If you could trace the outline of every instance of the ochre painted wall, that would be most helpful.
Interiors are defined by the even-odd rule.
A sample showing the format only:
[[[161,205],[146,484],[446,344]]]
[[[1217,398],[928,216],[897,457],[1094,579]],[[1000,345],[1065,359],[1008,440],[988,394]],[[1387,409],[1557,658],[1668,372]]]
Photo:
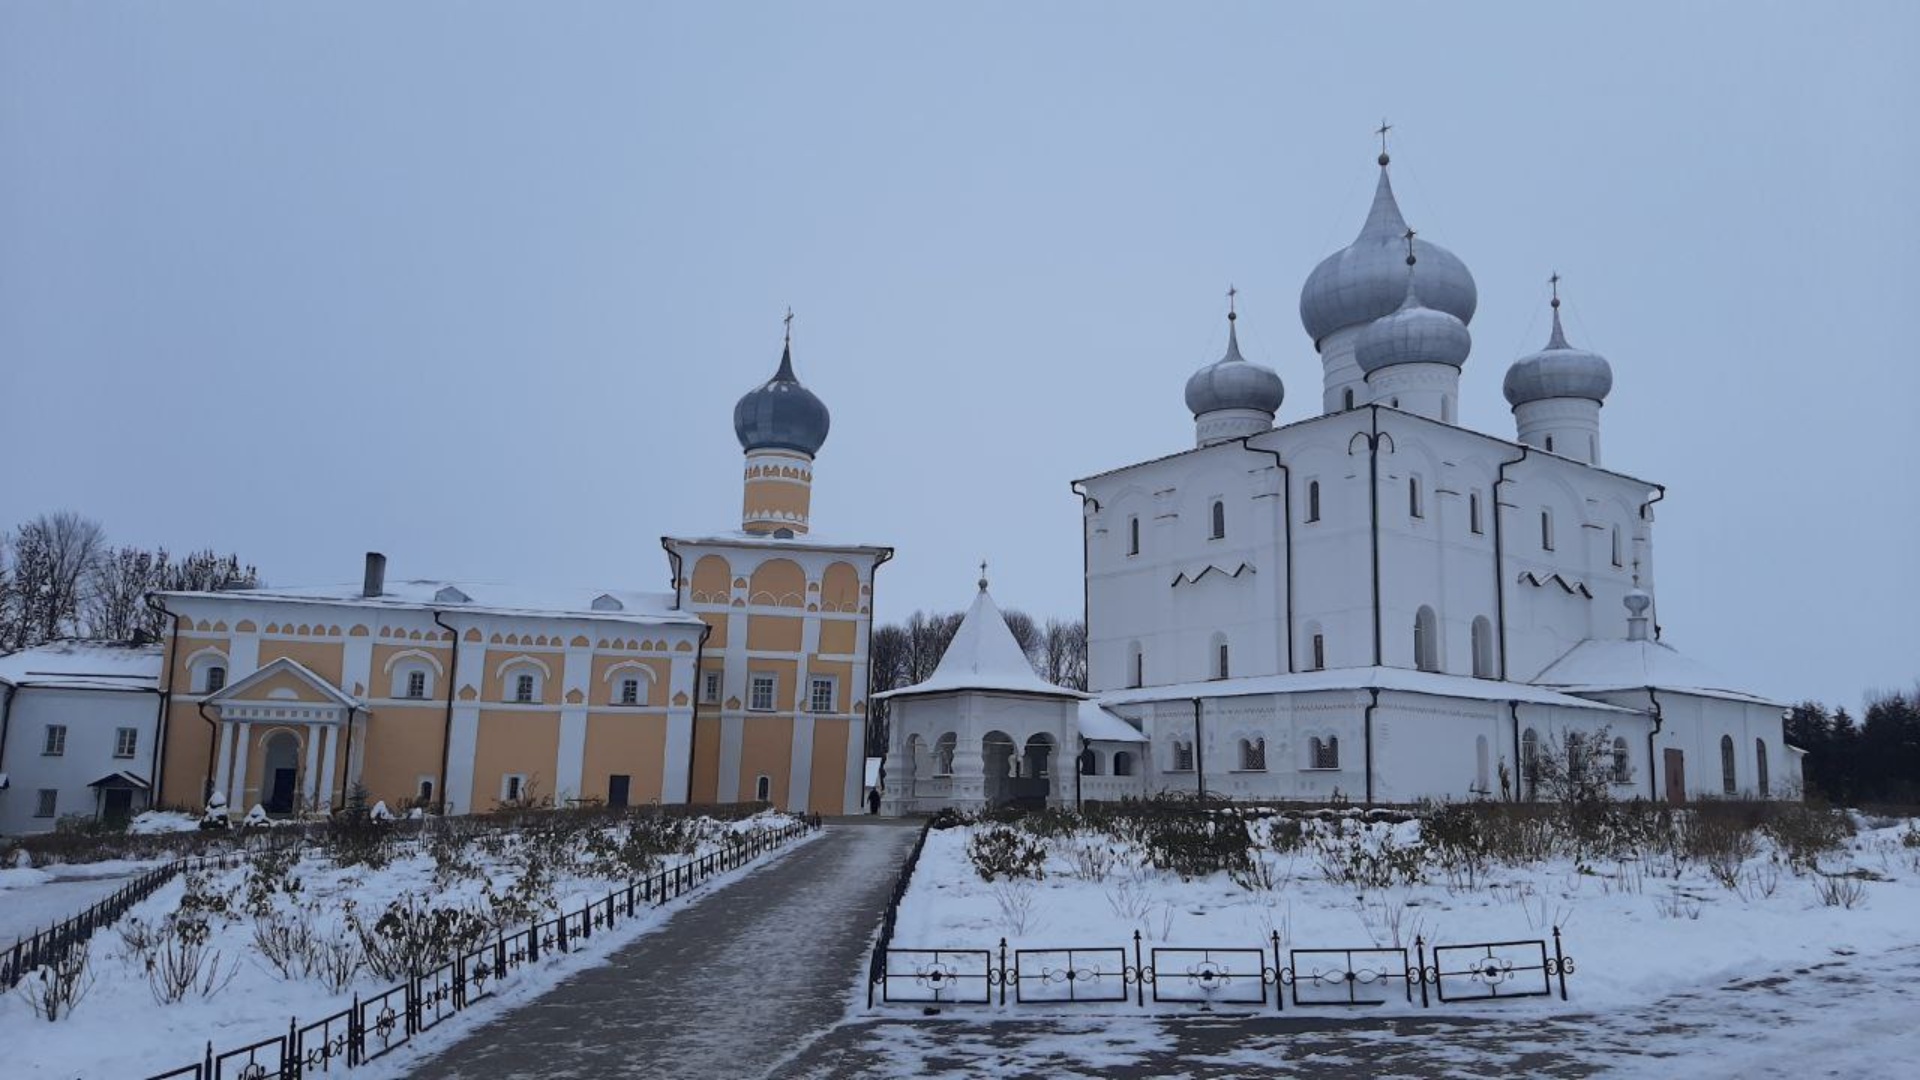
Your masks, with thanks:
[[[605,799],[608,795],[608,777],[613,774],[630,775],[629,805],[642,805],[661,798],[665,750],[666,721],[664,715],[594,711],[589,715],[581,784],[584,796]]]
[[[395,813],[418,797],[418,777],[432,776],[437,790],[446,729],[445,703],[428,700],[416,705],[381,705],[365,721],[365,743],[361,779],[373,799],[384,800]]]
[[[851,731],[859,726],[859,721],[821,719],[815,721],[808,806],[811,812],[826,814],[840,814],[846,812],[844,790],[846,779],[846,755]]]
[[[475,752],[472,789],[467,795],[467,804],[475,813],[491,810],[499,800],[504,776],[510,773],[526,773],[536,796],[549,797],[555,794],[555,769],[559,737],[559,719],[557,711],[484,710],[480,712]]]
[[[319,677],[336,686],[341,686],[343,663],[343,643],[339,640],[317,641],[303,641],[263,638],[259,643],[258,666],[263,667],[282,657],[287,657],[307,668]],[[364,687],[357,691],[353,686],[340,687],[350,694],[365,693]]]
[[[819,644],[819,653],[831,655],[853,655],[856,649],[859,624],[855,619],[824,619],[820,621]]]
[[[775,652],[796,653],[801,650],[804,619],[797,617],[786,617],[754,614],[748,617],[747,649],[753,652]]]
[[[718,772],[721,731],[721,722],[717,715],[702,715],[695,720],[694,775],[690,798],[692,802],[712,804],[718,800]]]
[[[755,798],[757,776],[764,774],[770,778],[770,800],[776,806],[785,804],[791,767],[793,721],[789,716],[750,715],[744,720],[740,764],[739,801],[751,801]]]

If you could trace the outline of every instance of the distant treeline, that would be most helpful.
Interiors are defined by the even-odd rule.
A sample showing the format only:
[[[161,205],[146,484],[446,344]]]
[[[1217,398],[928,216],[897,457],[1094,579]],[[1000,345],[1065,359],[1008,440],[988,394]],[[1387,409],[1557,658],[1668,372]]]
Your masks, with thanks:
[[[1861,722],[1842,708],[1831,710],[1816,702],[1806,702],[1793,709],[1786,723],[1786,742],[1807,751],[1803,779],[1808,794],[1820,796],[1836,804],[1855,805],[1879,803],[1920,804],[1920,684],[1910,691],[1872,694]]]

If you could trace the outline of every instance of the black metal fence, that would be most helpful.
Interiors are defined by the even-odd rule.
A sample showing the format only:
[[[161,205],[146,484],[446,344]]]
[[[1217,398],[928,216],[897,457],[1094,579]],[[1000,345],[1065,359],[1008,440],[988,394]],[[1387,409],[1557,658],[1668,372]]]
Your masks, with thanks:
[[[914,870],[921,855],[932,824],[931,818],[922,828],[911,852],[898,873],[888,901],[883,911],[880,930],[869,965],[868,1008],[874,1006],[876,988],[884,988],[890,975],[889,959],[899,906],[909,887]]]
[[[95,931],[111,924],[129,909],[184,871],[232,868],[248,857],[245,853],[233,853],[217,857],[182,858],[140,874],[110,895],[70,918],[27,937],[18,938],[14,946],[0,956],[0,992],[15,987],[31,970],[60,962],[75,948],[88,941]]]
[[[996,949],[908,949],[891,947],[892,904],[870,968],[869,1003],[930,1005],[1007,1005],[1010,987],[1016,1004],[1148,1003],[1178,1004],[1289,1008],[1380,1006],[1397,999],[1426,1008],[1433,1004],[1553,996],[1567,1001],[1567,976],[1574,972],[1574,960],[1564,953],[1560,929],[1553,928],[1551,942],[1541,939],[1434,946],[1417,937],[1414,947],[1297,948],[1284,950],[1277,932],[1259,946],[1145,947],[1141,933],[1135,930],[1130,951],[1126,946],[1009,949],[1004,937]]]
[[[210,1041],[197,1061],[152,1076],[148,1080],[290,1080],[348,1069],[379,1059],[461,1011],[490,997],[515,970],[539,961],[544,954],[569,952],[647,907],[665,904],[718,874],[734,869],[821,826],[817,815],[725,843],[721,850],[632,882],[579,909],[496,938],[378,994],[355,997],[349,1008],[303,1025],[296,1019],[289,1020],[285,1031],[247,1045],[217,1053]]]

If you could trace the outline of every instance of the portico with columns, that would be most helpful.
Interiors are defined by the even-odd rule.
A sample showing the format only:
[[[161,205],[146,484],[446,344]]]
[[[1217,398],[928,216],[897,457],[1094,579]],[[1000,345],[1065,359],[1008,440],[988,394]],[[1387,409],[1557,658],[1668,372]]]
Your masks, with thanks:
[[[218,726],[213,787],[225,795],[228,806],[243,810],[258,803],[271,813],[290,813],[328,804],[349,732],[362,705],[293,659],[281,657],[207,698],[204,711]],[[358,770],[346,761],[346,784],[350,787]]]

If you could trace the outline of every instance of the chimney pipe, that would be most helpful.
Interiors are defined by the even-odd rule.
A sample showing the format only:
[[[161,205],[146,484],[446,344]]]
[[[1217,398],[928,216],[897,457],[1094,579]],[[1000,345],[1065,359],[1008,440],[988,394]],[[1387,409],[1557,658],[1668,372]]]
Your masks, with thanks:
[[[383,594],[386,563],[386,556],[377,552],[367,552],[365,558],[365,567],[362,596],[368,598],[377,598]]]

